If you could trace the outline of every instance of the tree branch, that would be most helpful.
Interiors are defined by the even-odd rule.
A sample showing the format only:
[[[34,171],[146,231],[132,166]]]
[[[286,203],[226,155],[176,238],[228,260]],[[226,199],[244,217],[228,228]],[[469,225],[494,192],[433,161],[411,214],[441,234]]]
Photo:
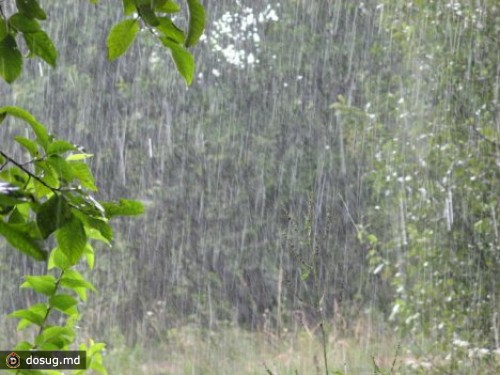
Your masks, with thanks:
[[[3,168],[7,162],[9,162],[13,164],[19,168],[29,176],[39,182],[46,187],[51,190],[55,192],[60,192],[63,190],[62,189],[51,186],[48,184],[42,179],[24,167],[24,165],[18,162],[0,150],[0,155],[1,155],[8,161],[1,167]]]

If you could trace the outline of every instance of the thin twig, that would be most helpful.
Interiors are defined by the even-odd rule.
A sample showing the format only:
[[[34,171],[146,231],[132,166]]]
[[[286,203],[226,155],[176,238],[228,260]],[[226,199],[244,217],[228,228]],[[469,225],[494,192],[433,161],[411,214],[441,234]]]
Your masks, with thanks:
[[[400,342],[397,346],[395,355],[393,361],[390,371],[390,374],[393,374],[393,372],[395,369],[396,362],[399,355],[400,347],[401,349],[401,345]]]
[[[48,184],[42,179],[24,167],[24,165],[18,162],[14,159],[9,156],[2,151],[0,151],[0,155],[1,155],[9,162],[13,164],[19,168],[29,176],[34,179],[36,180],[49,189],[55,192],[59,192],[63,190],[62,189],[54,187]]]
[[[329,374],[327,356],[327,342],[326,333],[323,322],[321,322],[320,325],[321,330],[322,334],[323,345],[323,353],[325,370],[325,374],[327,375]]]
[[[377,364],[374,356],[372,354],[372,360],[374,367],[374,372],[373,374],[375,375],[382,374],[380,369]]]
[[[265,362],[264,361],[263,365],[268,375],[274,375],[272,371],[268,368]]]

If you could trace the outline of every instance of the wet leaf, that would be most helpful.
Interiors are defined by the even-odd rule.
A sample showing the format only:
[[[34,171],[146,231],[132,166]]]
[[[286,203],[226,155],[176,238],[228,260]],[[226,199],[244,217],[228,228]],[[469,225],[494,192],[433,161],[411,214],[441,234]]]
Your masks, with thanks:
[[[37,157],[39,154],[38,149],[38,145],[33,141],[29,139],[20,136],[16,136],[15,138],[14,136],[15,141],[19,143],[22,146],[29,152],[32,157]]]
[[[66,160],[69,161],[77,161],[86,159],[95,156],[92,154],[81,153],[79,154],[72,154],[66,157]]]
[[[190,52],[181,45],[172,40],[168,38],[162,38],[162,43],[170,49],[171,55],[176,65],[179,72],[184,78],[188,86],[191,84],[194,76],[195,68],[195,64],[194,59]]]
[[[9,18],[9,24],[18,31],[25,33],[31,33],[36,32],[40,30],[40,26],[38,22],[34,19],[28,17],[21,13],[16,13]]]
[[[16,5],[19,11],[20,12],[29,18],[43,20],[47,18],[45,11],[40,7],[39,3],[35,0],[16,0]]]
[[[56,237],[59,248],[67,258],[71,265],[77,264],[81,258],[87,242],[87,237],[83,225],[74,215],[71,220],[57,230]]]
[[[180,11],[181,9],[180,5],[175,2],[172,0],[155,0],[154,3],[154,7],[155,11],[162,13],[176,13]]]
[[[47,266],[49,270],[54,268],[55,267],[56,267],[62,270],[66,270],[67,268],[71,266],[71,265],[68,259],[61,250],[57,247],[51,251],[48,261],[48,265]]]
[[[65,224],[71,217],[71,210],[64,197],[57,195],[53,195],[50,199],[43,203],[37,212],[36,221],[43,238],[47,238],[56,230]]]
[[[139,14],[145,23],[151,26],[158,26],[160,23],[155,13],[149,4],[147,5],[141,5],[137,7]]]
[[[108,54],[108,58],[111,62],[116,59],[125,53],[134,41],[137,33],[139,30],[139,24],[137,20],[133,19],[127,19],[114,25],[110,31],[107,41]]]
[[[184,43],[185,37],[184,32],[174,24],[170,18],[166,17],[159,17],[159,24],[156,28],[163,36],[176,42],[180,44]]]
[[[57,55],[57,51],[52,41],[48,35],[44,31],[40,30],[32,33],[24,33],[23,36],[29,49],[31,53],[42,58],[46,62],[53,67],[57,66],[56,65]]]
[[[68,162],[63,158],[57,155],[52,155],[47,158],[47,162],[53,169],[57,174],[60,179],[65,181],[68,183],[72,182],[77,175],[74,169],[72,164]]]
[[[17,79],[20,74],[22,70],[22,56],[18,48],[15,39],[9,35],[0,41],[0,74],[7,83],[11,83]]]
[[[55,140],[48,145],[47,151],[47,155],[64,153],[68,151],[72,151],[76,150],[76,147],[72,144],[66,141],[62,140]]]
[[[61,349],[68,345],[73,341],[75,334],[74,330],[70,327],[52,326],[44,329],[35,339],[35,345],[49,349],[43,344],[53,344],[59,349]]]
[[[75,161],[71,161],[67,163],[69,163],[74,173],[74,177],[78,179],[81,182],[82,186],[92,191],[97,191],[97,188],[95,184],[94,178],[91,171],[89,167],[85,162]]]
[[[89,289],[95,292],[96,290],[94,286],[83,278],[81,274],[75,270],[66,270],[60,282],[61,286],[74,290],[81,299],[85,301],[87,296],[86,294],[86,290]]]
[[[135,12],[136,12],[136,8],[134,0],[123,0],[123,4],[124,12],[125,15],[129,15]]]
[[[76,306],[78,302],[73,296],[65,294],[59,294],[52,296],[49,300],[49,306],[50,306],[62,312],[66,313],[70,313],[74,311],[74,307]]]
[[[0,41],[2,41],[8,34],[7,24],[6,23],[3,18],[0,18]]]
[[[185,43],[185,47],[190,47],[196,44],[204,31],[205,25],[205,14],[203,6],[196,0],[187,0],[189,12],[189,23],[187,35]]]
[[[21,286],[21,288],[30,288],[34,290],[38,293],[45,294],[43,295],[49,296],[53,295],[56,289],[56,280],[54,276],[50,275],[42,275],[38,276],[25,276],[26,280]]]
[[[37,260],[42,261],[46,260],[47,254],[37,242],[33,239],[27,236],[26,233],[20,231],[16,229],[11,225],[0,220],[0,233],[7,241],[11,245],[18,250],[32,257]]]
[[[46,150],[47,145],[49,141],[49,136],[47,131],[45,127],[41,123],[37,121],[35,117],[25,110],[19,107],[13,106],[5,106],[0,108],[0,116],[3,114],[8,114],[15,117],[19,118],[23,120],[29,124],[35,133],[37,137],[37,142]],[[1,50],[0,52],[0,62],[1,60]]]
[[[8,317],[17,318],[23,319],[28,321],[39,326],[43,325],[47,311],[47,306],[44,304],[36,304],[27,309],[17,310],[8,315]]]
[[[103,207],[104,207],[106,212],[106,216],[109,218],[116,216],[133,216],[143,214],[144,210],[143,204],[137,201],[124,199],[121,199],[117,202],[101,202]]]

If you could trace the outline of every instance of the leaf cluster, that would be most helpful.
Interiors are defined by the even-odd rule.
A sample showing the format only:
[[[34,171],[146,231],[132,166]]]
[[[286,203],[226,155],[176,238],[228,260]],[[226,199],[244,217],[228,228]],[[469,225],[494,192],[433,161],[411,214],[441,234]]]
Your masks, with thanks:
[[[76,268],[84,259],[89,269],[94,269],[95,251],[93,245],[96,241],[110,246],[114,234],[109,222],[112,217],[142,214],[144,208],[140,202],[123,199],[113,202],[97,201],[93,195],[97,190],[93,175],[85,160],[93,156],[76,145],[54,136],[29,112],[19,107],[7,106],[0,108],[0,126],[7,118],[16,124],[21,120],[31,131],[32,137],[14,136],[14,143],[20,150],[15,155],[24,154],[24,160],[12,156],[0,148],[0,235],[16,250],[38,261],[47,262],[47,273],[43,275],[26,275],[21,286],[44,296],[45,301],[13,312],[8,316],[19,319],[18,331],[31,327],[38,331],[33,340],[20,342],[14,350],[67,350],[73,345],[76,335],[75,324],[79,319],[78,303],[87,301],[87,292],[97,290]],[[181,11],[181,7],[173,0],[123,0],[124,15],[131,16],[112,27],[107,40],[108,58],[113,60],[125,53],[141,29],[148,29],[170,51],[179,71],[189,85],[192,81],[194,70],[194,59],[187,49],[197,43],[204,29],[205,11],[197,0],[187,0],[189,19],[187,30],[180,30],[170,16]],[[8,84],[13,82],[21,75],[24,57],[20,47],[22,39],[29,52],[27,57],[39,57],[54,68],[57,61],[57,48],[39,23],[47,19],[47,14],[36,0],[15,0],[15,13],[7,17],[0,2],[0,75]],[[87,351],[87,368],[106,375],[101,353],[105,344],[90,341],[90,345],[81,344],[78,349]],[[55,323],[54,312],[66,318]],[[21,374],[35,372],[19,370]],[[60,374],[53,369],[50,374]],[[98,0],[89,0],[96,5]]]
[[[53,42],[46,32],[42,29],[40,22],[47,19],[47,14],[36,0],[15,0],[17,12],[6,18],[0,4],[0,75],[6,82],[11,83],[17,79],[21,73],[23,62],[23,57],[20,47],[20,39],[23,39],[25,44],[29,51],[28,57],[38,57],[55,68],[58,54]]]
[[[189,15],[189,24],[187,30],[183,30],[174,23],[171,15],[180,12],[181,6],[172,0],[123,0],[124,14],[132,17],[124,19],[112,27],[107,39],[108,57],[111,62],[124,54],[131,46],[141,28],[148,29],[170,52],[179,72],[184,78],[187,84],[191,84],[194,74],[195,66],[193,57],[187,48],[196,44],[203,33],[205,20],[204,8],[197,0],[187,0]]]
[[[113,238],[113,232],[109,222],[111,217],[142,214],[143,208],[139,202],[122,199],[117,202],[100,202],[91,195],[97,190],[92,174],[85,160],[93,156],[84,152],[78,146],[50,135],[44,125],[28,112],[18,107],[8,106],[0,108],[0,121],[9,118],[21,120],[28,125],[33,134],[32,138],[17,136],[13,139],[26,156],[28,160],[18,161],[0,149],[0,233],[13,248],[37,260],[48,262],[48,273],[44,275],[26,276],[21,288],[28,288],[45,296],[46,301],[11,313],[10,317],[19,319],[18,331],[34,325],[39,331],[33,342],[20,342],[15,350],[63,350],[69,348],[75,338],[74,323],[79,320],[78,301],[86,302],[88,290],[97,291],[74,267],[84,259],[91,270],[94,266],[94,241],[100,241],[109,246]],[[90,345],[87,367],[105,374],[100,353],[102,343]],[[50,314],[56,311],[68,317],[63,325],[51,325]],[[50,250],[46,247],[50,244],[56,245]]]
[[[138,33],[142,29],[149,30],[160,42],[164,47],[168,48],[179,72],[189,86],[193,80],[195,68],[195,61],[188,49],[196,44],[203,33],[205,25],[205,15],[203,6],[196,0],[186,0],[189,17],[188,28],[184,31],[174,23],[172,16],[181,11],[181,6],[173,0],[123,0],[124,15],[129,17],[112,26],[107,39],[108,60],[113,61],[125,53],[133,43]],[[48,19],[45,11],[36,0],[15,0],[16,12],[10,16],[6,16],[0,3],[0,75],[8,84],[13,82],[21,75],[24,57],[20,47],[22,38],[28,50],[27,57],[39,57],[54,68],[57,62],[58,52],[51,38],[42,28],[40,22]],[[96,5],[98,0],[89,0]]]

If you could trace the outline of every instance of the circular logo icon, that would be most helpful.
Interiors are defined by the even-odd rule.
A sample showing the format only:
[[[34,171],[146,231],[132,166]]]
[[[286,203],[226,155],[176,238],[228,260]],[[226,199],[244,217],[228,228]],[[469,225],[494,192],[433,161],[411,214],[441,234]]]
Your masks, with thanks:
[[[19,367],[21,363],[21,359],[19,355],[18,355],[14,352],[11,353],[11,354],[6,357],[6,364],[8,368],[13,369],[17,368]]]

